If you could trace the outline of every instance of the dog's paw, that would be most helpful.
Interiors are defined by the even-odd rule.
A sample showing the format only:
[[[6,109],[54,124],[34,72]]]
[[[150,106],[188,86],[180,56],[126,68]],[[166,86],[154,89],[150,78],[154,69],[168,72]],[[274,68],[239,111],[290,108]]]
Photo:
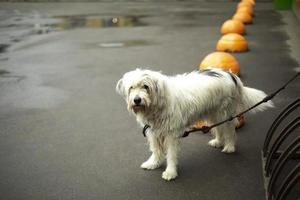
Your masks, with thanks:
[[[143,169],[147,169],[150,170],[155,169],[159,167],[160,167],[160,163],[158,162],[144,161],[146,162],[142,163],[140,167]]]
[[[178,175],[176,170],[165,170],[162,174],[162,178],[166,180],[167,181],[169,181],[176,178]]]
[[[222,143],[220,141],[216,139],[213,139],[209,141],[208,144],[209,145],[215,148],[219,148],[222,147]]]
[[[222,151],[222,152],[227,153],[231,153],[235,152],[235,146],[231,144],[229,145],[225,145]]]

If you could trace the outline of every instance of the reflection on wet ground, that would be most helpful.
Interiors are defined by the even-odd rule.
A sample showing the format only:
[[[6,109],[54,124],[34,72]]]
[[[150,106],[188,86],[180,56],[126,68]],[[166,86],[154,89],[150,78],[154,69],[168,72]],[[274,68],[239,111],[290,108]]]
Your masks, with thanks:
[[[145,26],[146,24],[140,21],[141,16],[126,16],[106,17],[94,15],[75,15],[71,16],[62,16],[54,17],[62,20],[58,23],[50,24],[51,27],[60,29],[65,30],[69,29],[82,28],[98,28],[119,27],[128,27],[141,26]]]
[[[98,46],[104,48],[116,48],[125,47],[138,46],[142,46],[154,44],[150,42],[145,40],[127,40],[125,41],[108,42],[103,43],[99,43]]]
[[[121,27],[129,27],[142,26],[146,26],[147,24],[141,21],[141,18],[146,16],[129,15],[131,16],[113,16],[91,15],[70,15],[68,16],[55,16],[48,18],[41,16],[36,17],[29,22],[26,18],[22,19],[16,18],[12,19],[9,23],[0,23],[0,28],[43,28],[47,27],[61,30],[65,30],[79,28],[98,28]]]

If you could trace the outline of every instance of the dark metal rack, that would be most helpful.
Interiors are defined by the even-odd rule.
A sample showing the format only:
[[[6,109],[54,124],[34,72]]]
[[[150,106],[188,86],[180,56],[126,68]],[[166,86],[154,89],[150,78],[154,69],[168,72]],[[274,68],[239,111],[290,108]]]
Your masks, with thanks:
[[[299,189],[300,181],[300,134],[300,97],[283,109],[282,111],[273,122],[268,131],[263,145],[262,156],[264,176],[266,191],[266,196],[267,200],[287,200],[291,199],[296,200],[300,199],[300,187]],[[297,115],[294,119],[290,120],[292,115]],[[278,131],[280,125],[284,129]],[[292,197],[289,196],[292,192]]]

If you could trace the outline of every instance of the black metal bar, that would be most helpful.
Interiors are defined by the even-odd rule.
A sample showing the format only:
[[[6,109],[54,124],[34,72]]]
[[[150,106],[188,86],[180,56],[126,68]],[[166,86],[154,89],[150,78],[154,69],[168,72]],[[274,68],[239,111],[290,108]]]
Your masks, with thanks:
[[[273,144],[270,149],[269,153],[267,157],[265,166],[266,176],[268,177],[270,173],[271,169],[271,162],[274,158],[274,153],[276,153],[281,145],[288,136],[296,129],[300,126],[300,116],[299,116],[287,125],[275,140]]]
[[[300,159],[300,152],[296,152],[290,156],[290,160],[291,159],[297,160]],[[283,152],[282,151],[278,151],[274,153],[273,156],[274,159],[278,159]]]
[[[297,99],[284,108],[274,121],[270,127],[267,133],[266,138],[263,145],[263,156],[266,157],[266,153],[267,155],[269,145],[275,131],[283,120],[292,112],[297,108],[300,106],[300,98]]]
[[[300,150],[300,136],[298,136],[284,151],[279,158],[275,164],[271,174],[267,191],[270,197],[273,194],[272,191],[276,181],[277,181],[277,179],[284,166],[289,159],[290,155],[291,155],[298,151],[299,148]]]
[[[275,200],[284,200],[285,198],[293,188],[299,180],[300,176],[300,163],[298,163],[294,169],[290,172],[281,185],[279,190],[276,196],[275,195]]]

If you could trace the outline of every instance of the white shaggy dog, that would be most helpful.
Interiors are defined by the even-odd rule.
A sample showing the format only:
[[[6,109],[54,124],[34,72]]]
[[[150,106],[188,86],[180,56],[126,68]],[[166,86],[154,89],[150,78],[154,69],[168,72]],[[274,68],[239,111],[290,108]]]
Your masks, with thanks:
[[[147,132],[147,136],[152,154],[149,159],[142,164],[140,168],[149,169],[153,169],[158,168],[163,162],[166,154],[167,166],[162,175],[162,179],[169,180],[177,177],[177,171],[179,144],[179,139],[187,128],[192,125],[200,119],[205,120],[211,124],[219,122],[253,105],[264,98],[266,94],[260,90],[244,87],[240,79],[233,74],[217,69],[212,69],[199,72],[194,72],[170,77],[154,71],[137,69],[126,73],[118,82],[116,88],[117,92],[125,98],[128,106],[128,110],[132,112],[141,126],[149,125]],[[212,147],[223,148],[222,152],[231,153],[235,151],[236,138],[235,129],[235,122],[231,121],[215,128],[211,130],[215,138],[208,143]],[[269,102],[256,107],[254,111],[258,111],[273,106],[272,102]]]

